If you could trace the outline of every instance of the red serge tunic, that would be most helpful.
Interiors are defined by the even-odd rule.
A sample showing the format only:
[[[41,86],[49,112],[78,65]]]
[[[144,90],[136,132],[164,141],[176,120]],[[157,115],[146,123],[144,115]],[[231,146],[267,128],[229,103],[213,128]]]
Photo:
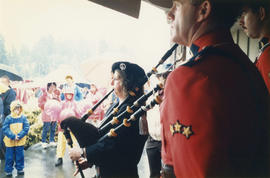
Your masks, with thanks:
[[[262,46],[261,51],[262,51],[260,55],[258,56],[258,60],[255,62],[256,66],[260,72],[268,89],[269,93],[270,91],[270,49],[269,38],[266,38],[266,37],[261,40]]]
[[[206,34],[195,41],[191,48],[195,57],[191,58],[187,63],[179,67],[169,75],[165,88],[164,99],[161,105],[162,141],[162,159],[165,164],[173,165],[176,177],[192,178],[215,176],[219,177],[232,176],[263,176],[267,175],[268,150],[268,121],[266,117],[266,105],[268,93],[263,81],[258,71],[248,58],[233,41],[230,32],[226,30],[222,30]],[[207,50],[206,46],[213,46],[215,50]],[[212,52],[216,50],[224,52]]]

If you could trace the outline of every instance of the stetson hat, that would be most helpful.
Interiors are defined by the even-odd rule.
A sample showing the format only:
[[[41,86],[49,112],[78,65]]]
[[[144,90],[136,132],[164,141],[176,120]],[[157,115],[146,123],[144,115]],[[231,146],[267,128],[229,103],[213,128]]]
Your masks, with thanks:
[[[88,0],[90,1],[106,7],[117,11],[133,17],[138,18],[139,16],[140,8],[141,4],[141,0]]]
[[[167,9],[172,7],[173,3],[173,1],[171,0],[146,0],[144,1],[148,1],[153,4],[162,8],[163,8]]]
[[[125,14],[133,17],[138,18],[139,16],[141,4],[141,0],[101,0],[88,0],[90,1],[98,4],[109,8]],[[172,7],[172,0],[142,0],[144,1],[163,9],[166,10]]]

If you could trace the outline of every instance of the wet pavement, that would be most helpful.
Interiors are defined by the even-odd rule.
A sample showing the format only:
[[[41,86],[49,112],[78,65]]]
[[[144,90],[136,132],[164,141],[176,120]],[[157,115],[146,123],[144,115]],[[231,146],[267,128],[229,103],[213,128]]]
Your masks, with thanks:
[[[73,176],[73,172],[75,171],[75,167],[68,155],[68,150],[67,150],[63,159],[63,165],[56,167],[54,166],[56,158],[56,147],[49,147],[44,150],[39,142],[38,144],[34,145],[25,151],[25,175],[17,175],[16,169],[13,170],[13,178],[79,178],[81,177],[79,173],[76,177]],[[145,150],[144,150],[139,164],[138,165],[138,173],[140,178],[145,178],[149,177],[149,171],[148,162]],[[87,169],[83,171],[86,178],[92,178],[95,174],[95,168],[90,168],[92,169]],[[0,178],[6,178],[4,171],[4,160],[0,160]]]

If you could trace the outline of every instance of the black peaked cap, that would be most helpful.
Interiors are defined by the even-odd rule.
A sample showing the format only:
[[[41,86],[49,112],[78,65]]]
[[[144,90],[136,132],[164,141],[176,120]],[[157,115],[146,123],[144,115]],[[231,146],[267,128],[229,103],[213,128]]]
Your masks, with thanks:
[[[132,90],[137,87],[140,87],[145,84],[141,81],[144,81],[144,78],[146,78],[146,75],[144,69],[139,66],[139,65],[132,63],[124,61],[120,61],[115,63],[112,65],[112,72],[114,73],[117,69],[125,73],[127,81],[127,88],[128,90]]]

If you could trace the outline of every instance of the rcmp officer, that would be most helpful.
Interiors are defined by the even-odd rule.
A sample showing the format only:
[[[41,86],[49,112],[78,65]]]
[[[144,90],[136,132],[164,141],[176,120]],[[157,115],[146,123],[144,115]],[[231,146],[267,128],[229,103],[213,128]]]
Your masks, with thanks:
[[[268,92],[260,74],[240,48],[234,43],[229,30],[240,13],[241,2],[237,0],[174,0],[172,6],[167,15],[171,25],[172,41],[189,47],[194,55],[188,62],[174,70],[168,77],[165,88],[164,99],[161,106],[162,140],[162,158],[164,168],[173,170],[176,177],[192,178],[205,177],[269,177],[269,159],[269,141],[267,113],[267,102]]]
[[[260,49],[260,53],[255,62],[256,66],[260,72],[265,82],[269,92],[270,90],[270,10],[270,1],[268,0],[247,0],[240,20],[240,24],[247,35],[252,38],[260,39],[259,45]]]

